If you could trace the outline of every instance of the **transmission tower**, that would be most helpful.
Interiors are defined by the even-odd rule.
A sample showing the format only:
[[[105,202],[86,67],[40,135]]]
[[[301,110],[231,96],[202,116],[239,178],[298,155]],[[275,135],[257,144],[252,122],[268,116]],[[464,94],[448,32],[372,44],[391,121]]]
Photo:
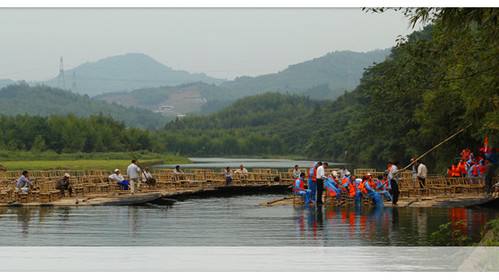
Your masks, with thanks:
[[[65,89],[66,89],[65,82],[64,72],[63,57],[61,56],[60,58],[59,73],[58,79],[59,87]]]

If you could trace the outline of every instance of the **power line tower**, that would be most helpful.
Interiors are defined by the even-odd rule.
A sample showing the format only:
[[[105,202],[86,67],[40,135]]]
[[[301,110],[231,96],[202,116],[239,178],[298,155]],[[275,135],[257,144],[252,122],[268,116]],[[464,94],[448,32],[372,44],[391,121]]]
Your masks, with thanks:
[[[77,91],[76,76],[76,72],[74,71],[73,70],[72,77],[72,90],[75,94]]]
[[[65,82],[64,71],[63,58],[61,55],[60,60],[59,71],[58,82],[58,86],[61,88],[66,89]]]

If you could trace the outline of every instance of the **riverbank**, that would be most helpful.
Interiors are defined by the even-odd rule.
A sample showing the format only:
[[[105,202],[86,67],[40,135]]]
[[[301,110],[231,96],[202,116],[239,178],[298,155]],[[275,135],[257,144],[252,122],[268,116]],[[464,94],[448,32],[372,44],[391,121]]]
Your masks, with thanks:
[[[59,154],[54,152],[38,152],[10,151],[2,151],[0,154],[0,165],[7,170],[89,170],[97,169],[112,170],[116,168],[123,169],[129,164],[131,159],[136,158],[140,160],[143,165],[172,164],[183,164],[190,163],[189,159],[185,157],[176,155],[145,152],[115,153],[63,153]]]

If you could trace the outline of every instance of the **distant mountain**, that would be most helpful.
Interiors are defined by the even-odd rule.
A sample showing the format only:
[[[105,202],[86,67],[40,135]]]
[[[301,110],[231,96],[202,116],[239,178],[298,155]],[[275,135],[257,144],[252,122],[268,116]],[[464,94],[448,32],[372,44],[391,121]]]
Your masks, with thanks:
[[[253,77],[243,77],[217,85],[203,83],[201,82],[177,86],[168,86],[153,88],[146,88],[130,91],[125,91],[102,94],[94,98],[120,104],[124,106],[134,106],[150,110],[157,111],[169,116],[181,115],[191,113],[206,113],[213,112],[225,107],[241,97],[249,96],[267,92],[293,93],[309,97],[318,100],[332,100],[341,95],[347,90],[352,90],[358,85],[365,68],[369,67],[375,63],[382,62],[389,53],[389,49],[366,52],[357,52],[347,51],[333,52],[312,60],[290,66],[284,70],[277,73]]]
[[[0,89],[0,114],[7,115],[12,115],[23,114],[44,116],[51,115],[66,115],[71,113],[80,116],[86,116],[98,114],[108,115],[117,120],[122,121],[129,126],[155,129],[165,125],[168,119],[161,115],[147,110],[135,108],[126,108],[122,106],[98,100],[94,100],[86,96],[79,95],[71,92],[45,86],[30,86],[24,82],[19,84],[11,85]]]
[[[141,88],[165,86],[173,86],[195,82],[204,82],[210,84],[220,84],[223,80],[212,78],[202,73],[193,74],[185,71],[175,70],[167,66],[160,63],[147,55],[139,53],[129,53],[105,58],[95,62],[85,63],[72,69],[66,70],[64,74],[64,79],[58,76],[48,81],[41,83],[49,86],[68,89],[78,93],[94,96],[105,92],[128,91]]]
[[[340,51],[331,52],[321,57],[317,58],[290,66],[284,70],[277,73],[252,77],[241,77],[234,80],[222,83],[221,86],[230,89],[238,95],[243,96],[253,95],[265,92],[276,92],[303,93],[315,99],[333,99],[344,93],[345,90],[352,90],[358,85],[364,71],[364,69],[376,63],[383,62],[390,52],[390,49],[385,49],[366,52]]]

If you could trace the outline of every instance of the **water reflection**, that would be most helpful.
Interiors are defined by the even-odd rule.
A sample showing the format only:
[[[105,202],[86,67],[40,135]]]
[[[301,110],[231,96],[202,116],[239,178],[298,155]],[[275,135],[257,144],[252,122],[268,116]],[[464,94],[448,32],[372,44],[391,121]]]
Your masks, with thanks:
[[[0,246],[38,246],[51,245],[55,246],[84,245],[118,246],[133,245],[188,246],[343,246],[430,245],[429,236],[439,229],[440,225],[450,222],[452,230],[458,230],[476,242],[479,241],[481,229],[487,221],[498,216],[496,210],[456,208],[452,209],[434,208],[376,208],[361,206],[353,206],[293,207],[289,206],[275,207],[261,207],[261,203],[281,196],[267,196],[264,195],[182,201],[169,208],[145,207],[36,207],[0,208]]]
[[[479,211],[463,208],[443,209],[417,208],[408,209],[373,207],[366,208],[359,205],[348,207],[313,207],[309,208],[303,207],[295,207],[295,222],[297,235],[301,238],[320,239],[327,239],[327,235],[344,235],[339,239],[350,240],[360,240],[377,242],[384,241],[389,245],[395,240],[401,239],[411,245],[430,245],[428,239],[432,232],[438,230],[438,226],[449,221],[452,228],[459,230],[465,235],[475,240],[479,238],[480,230],[487,221],[497,214],[486,211]],[[447,216],[441,216],[442,212],[447,212]],[[401,215],[400,210],[404,210]],[[361,243],[357,245],[367,245]]]

